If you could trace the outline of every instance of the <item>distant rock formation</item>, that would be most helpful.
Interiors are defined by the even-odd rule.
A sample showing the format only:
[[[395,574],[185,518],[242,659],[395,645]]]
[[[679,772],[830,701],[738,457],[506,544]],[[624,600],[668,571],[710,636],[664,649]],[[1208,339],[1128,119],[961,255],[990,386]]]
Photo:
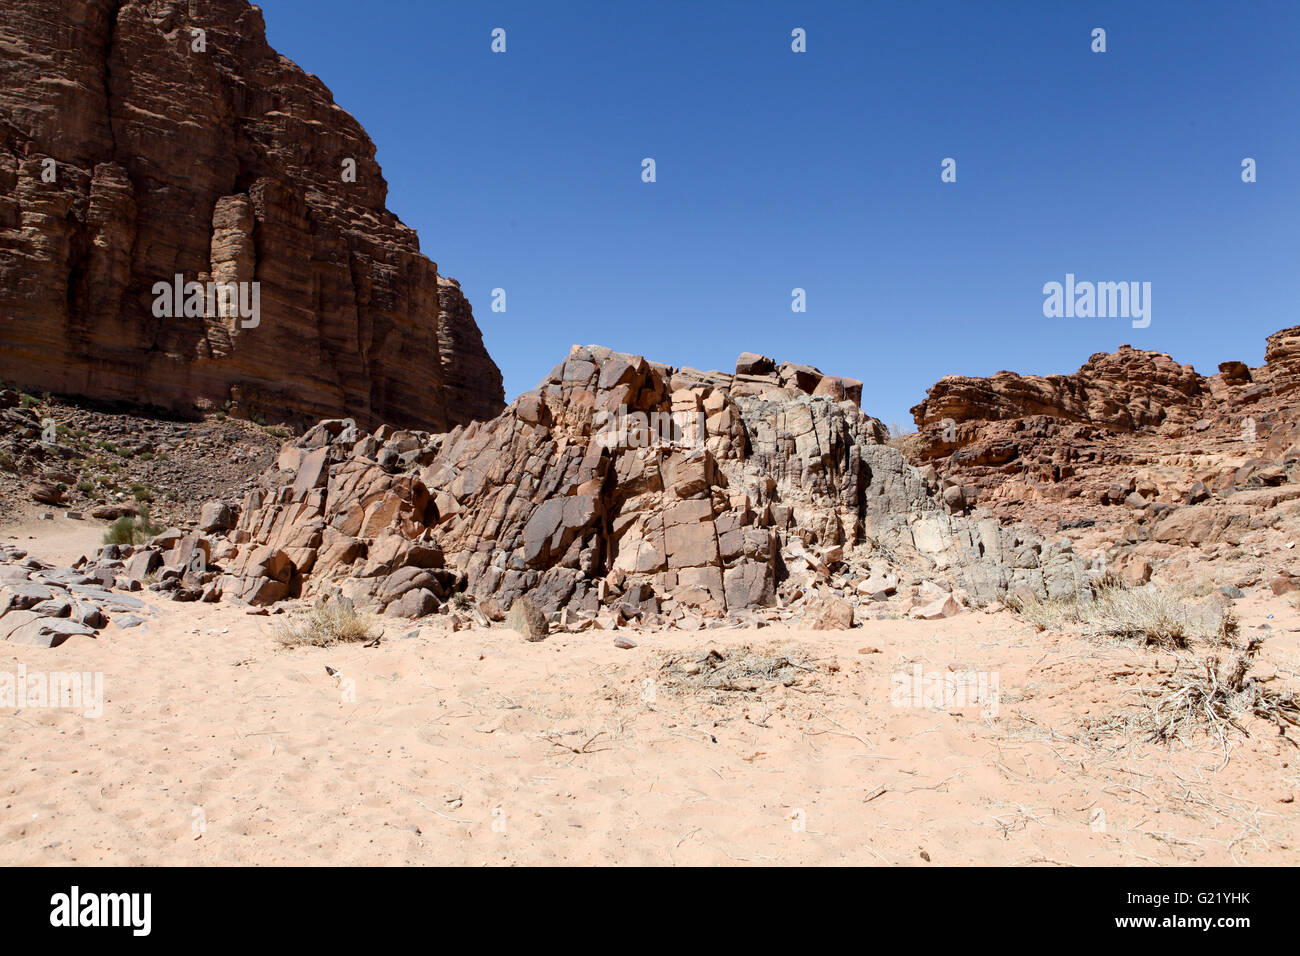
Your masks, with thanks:
[[[1002,372],[989,378],[946,376],[929,389],[927,399],[912,409],[919,433],[906,439],[912,458],[935,466],[941,485],[958,489],[966,505],[986,505],[1005,517],[1024,517],[1032,502],[1074,499],[1097,505],[1122,505],[1135,510],[1139,523],[1152,524],[1170,509],[1220,495],[1286,483],[1300,478],[1300,426],[1292,396],[1300,382],[1300,329],[1279,330],[1268,339],[1265,365],[1254,370],[1238,360],[1221,363],[1217,374],[1205,376],[1163,354],[1122,346],[1116,353],[1096,353],[1075,374],[1038,377]],[[1075,512],[1059,518],[1096,524],[1101,515]],[[1145,524],[1128,535],[1135,540],[1150,532]]]
[[[126,2],[122,0],[28,0],[6,6],[0,67],[0,380],[59,393],[155,405],[184,412],[226,407],[234,414],[277,421],[351,417],[367,429],[381,424],[438,431],[497,414],[504,406],[502,383],[459,288],[420,253],[416,234],[385,208],[387,188],[368,135],[320,81],[268,47],[261,11],[241,0]],[[155,286],[179,275],[184,283],[258,283],[257,320],[206,301],[190,315],[158,316]]]
[[[973,378],[956,375],[946,376],[928,390],[928,398],[911,410],[918,426],[923,429],[949,419],[957,423],[972,421],[1002,421],[1038,415],[1125,430],[1162,423],[1169,414],[1179,414],[1195,408],[1204,390],[1204,380],[1189,366],[1178,364],[1167,354],[1137,350],[1126,345],[1114,353],[1095,353],[1078,371],[1070,375],[1024,376],[1003,370],[990,378]]]

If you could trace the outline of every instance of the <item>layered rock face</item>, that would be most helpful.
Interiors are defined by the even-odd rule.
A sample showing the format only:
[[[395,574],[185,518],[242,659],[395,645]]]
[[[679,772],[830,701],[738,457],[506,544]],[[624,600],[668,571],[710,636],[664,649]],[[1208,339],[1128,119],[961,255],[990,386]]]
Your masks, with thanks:
[[[240,0],[125,2],[121,0],[25,0],[6,8],[0,83],[0,379],[61,393],[155,405],[184,412],[223,406],[242,416],[307,421],[346,414],[368,429],[381,423],[438,431],[498,413],[504,406],[501,375],[485,351],[467,301],[420,251],[417,236],[384,207],[387,189],[370,139],[321,82],[267,46],[261,10]],[[172,283],[178,274],[183,282],[241,283],[248,312],[204,300],[174,317],[158,316],[156,283]]]
[[[1293,392],[1300,387],[1300,326],[1280,330],[1267,339],[1265,356],[1266,364],[1266,377],[1275,393],[1281,395]]]
[[[1005,371],[986,379],[949,375],[929,389],[927,399],[911,410],[919,428],[949,419],[959,422],[974,420],[998,421],[1038,415],[1125,430],[1156,424],[1196,406],[1205,384],[1191,366],[1180,365],[1166,354],[1137,350],[1123,345],[1116,353],[1096,353],[1073,375],[1023,376]]]
[[[1180,546],[1241,542],[1245,534],[1292,523],[1288,511],[1278,506],[1300,492],[1300,425],[1292,396],[1300,380],[1300,327],[1269,336],[1264,367],[1253,369],[1238,361],[1222,362],[1216,375],[1204,376],[1160,353],[1143,352],[1124,346],[1116,353],[1095,355],[1076,373],[1067,376],[1021,377],[1005,371],[985,380],[949,375],[930,389],[927,399],[912,410],[920,431],[909,440],[914,457],[933,464],[940,481],[966,505],[979,504],[1004,517],[1035,517],[1059,527],[1121,526],[1120,541],[1132,544],[1148,541]]]
[[[1049,545],[1022,530],[954,514],[929,477],[887,445],[885,428],[855,403],[861,385],[806,367],[744,355],[735,374],[676,369],[598,347],[575,347],[544,381],[496,418],[435,435],[382,427],[368,436],[346,421],[325,421],[284,449],[278,466],[242,503],[238,525],[213,547],[213,559],[224,572],[214,585],[224,597],[258,603],[337,590],[355,602],[414,617],[440,607],[461,590],[502,611],[524,595],[544,610],[594,614],[612,604],[631,617],[689,613],[705,617],[826,598],[858,604],[893,593],[901,574],[939,574],[981,604],[1020,587],[1040,596],[1072,594],[1084,585],[1084,567],[1065,541]]]

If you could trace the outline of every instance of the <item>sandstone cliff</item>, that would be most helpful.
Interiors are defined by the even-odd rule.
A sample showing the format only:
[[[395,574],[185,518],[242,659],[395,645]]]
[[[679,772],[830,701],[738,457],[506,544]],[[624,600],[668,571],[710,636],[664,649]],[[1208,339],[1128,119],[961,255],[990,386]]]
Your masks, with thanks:
[[[504,406],[501,375],[485,351],[467,302],[419,250],[415,233],[385,208],[387,188],[370,139],[321,82],[267,46],[261,11],[241,0],[130,2],[119,0],[24,0],[5,4],[0,65],[0,380],[54,392],[156,405],[184,412],[224,407],[244,416],[310,421],[331,416],[438,431],[498,413]],[[195,316],[157,317],[154,285],[180,274],[186,282],[260,283],[257,321],[208,306]]]

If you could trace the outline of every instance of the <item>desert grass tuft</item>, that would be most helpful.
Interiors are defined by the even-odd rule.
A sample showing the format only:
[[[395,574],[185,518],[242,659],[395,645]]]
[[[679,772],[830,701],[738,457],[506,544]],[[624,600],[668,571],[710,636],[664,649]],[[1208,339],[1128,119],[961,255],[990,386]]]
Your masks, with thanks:
[[[1108,575],[1081,597],[1067,600],[1010,599],[1009,606],[1023,618],[1041,630],[1075,630],[1087,637],[1113,639],[1166,649],[1185,649],[1193,639],[1218,644],[1230,642],[1237,629],[1236,620],[1224,605],[1190,603],[1184,595],[1150,584],[1128,589]]]
[[[374,623],[371,616],[357,613],[350,601],[336,598],[317,602],[309,612],[285,622],[276,633],[277,640],[286,647],[328,647],[336,644],[365,642],[373,639]]]

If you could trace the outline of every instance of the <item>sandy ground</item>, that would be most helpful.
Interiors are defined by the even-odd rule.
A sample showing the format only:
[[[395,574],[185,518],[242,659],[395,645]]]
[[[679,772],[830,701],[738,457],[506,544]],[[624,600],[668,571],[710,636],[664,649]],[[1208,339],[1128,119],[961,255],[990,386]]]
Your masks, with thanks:
[[[630,634],[639,646],[619,650],[608,632],[561,634],[531,645],[505,629],[448,632],[440,625],[387,621],[381,646],[285,650],[273,638],[284,616],[251,616],[229,606],[158,603],[148,625],[46,649],[0,644],[0,672],[74,670],[103,673],[103,714],[35,707],[0,709],[0,864],[13,864],[858,864],[1162,865],[1300,863],[1300,756],[1272,725],[1253,720],[1224,747],[1204,737],[1170,748],[1119,733],[1086,734],[1085,721],[1133,711],[1132,689],[1150,683],[1162,653],[1035,632],[1009,614],[967,613],[942,622],[882,621],[839,634],[771,628]],[[1248,598],[1237,603],[1245,634],[1264,622],[1272,628],[1258,667],[1296,686],[1300,617],[1281,599]],[[997,704],[956,700],[937,707],[895,705],[896,676],[976,672],[999,684]],[[41,557],[72,556],[94,546],[101,528],[47,524],[0,531]],[[686,672],[712,650],[731,663],[788,657],[776,680],[742,676],[718,687],[721,671]]]

